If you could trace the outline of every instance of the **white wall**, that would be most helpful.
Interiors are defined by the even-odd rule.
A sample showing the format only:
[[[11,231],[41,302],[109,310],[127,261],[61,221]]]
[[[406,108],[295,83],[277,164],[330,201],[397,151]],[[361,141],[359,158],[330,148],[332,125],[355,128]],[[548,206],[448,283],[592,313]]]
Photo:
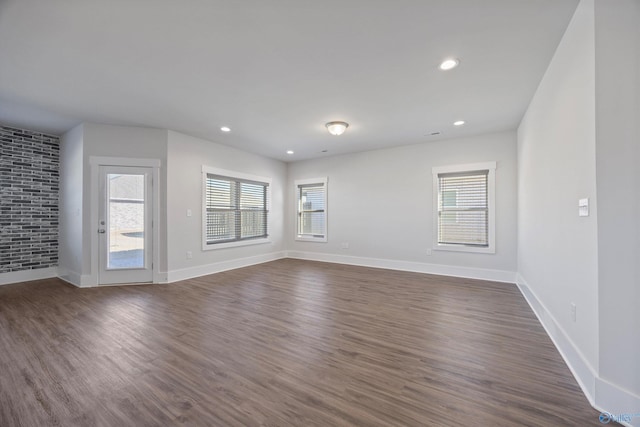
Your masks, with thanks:
[[[63,135],[60,142],[60,207],[59,230],[59,276],[73,283],[79,283],[82,271],[83,259],[82,243],[83,224],[82,220],[83,202],[83,125],[79,125]]]
[[[434,142],[291,163],[288,170],[285,241],[292,256],[428,272],[514,281],[516,268],[516,136],[513,131],[461,139]],[[480,162],[497,161],[496,180],[496,254],[487,254],[435,251],[429,256],[426,251],[433,247],[433,214],[432,167]],[[328,241],[324,243],[295,241],[295,180],[328,176]],[[349,249],[340,248],[343,242],[348,242]]]
[[[523,119],[518,130],[518,270],[521,284],[528,286],[550,317],[549,327],[557,328],[559,337],[567,340],[587,370],[582,376],[589,393],[593,394],[593,377],[598,365],[598,257],[597,221],[599,213],[596,192],[595,148],[595,65],[593,0],[585,0],[579,5]],[[578,217],[578,199],[590,198],[591,212],[589,217]],[[576,322],[571,319],[571,303],[576,304]]]
[[[640,406],[640,294],[640,230],[638,212],[640,208],[640,133],[638,128],[640,92],[640,3],[636,0],[582,0],[518,130],[518,169],[519,183],[518,224],[518,259],[519,283],[593,404],[615,414],[635,414]],[[577,217],[577,200],[584,197],[591,198],[591,217]],[[572,320],[570,305],[573,301],[577,306],[576,322]],[[640,425],[637,417],[629,425]]]
[[[95,251],[97,239],[96,227],[91,224],[97,214],[92,205],[97,193],[97,188],[92,188],[92,167],[90,160],[92,156],[109,157],[157,159],[161,161],[160,186],[160,240],[159,269],[166,270],[167,261],[166,248],[166,173],[167,130],[105,125],[92,123],[85,123],[66,133],[61,140],[61,185],[60,189],[61,207],[60,242],[60,260],[59,275],[66,280],[79,286],[97,285],[97,255]]]
[[[168,280],[173,281],[278,258],[283,256],[284,188],[286,177],[286,163],[242,151],[215,143],[175,132],[169,130],[168,143],[168,197],[167,201],[168,239]],[[203,165],[244,173],[271,178],[271,210],[269,214],[269,232],[272,243],[202,251],[202,169]],[[187,260],[186,251],[192,252],[193,258]],[[187,217],[186,212],[189,208],[192,212],[192,217]]]
[[[640,68],[638,63],[640,54],[640,2],[636,0],[618,0],[614,2],[599,0],[595,2],[596,20],[596,166],[598,197],[598,230],[599,252],[598,260],[600,331],[600,375],[603,380],[636,394],[635,403],[626,401],[619,396],[606,392],[609,384],[603,384],[604,393],[598,388],[598,398],[614,411],[637,412],[640,408],[640,227],[640,133],[637,128],[640,121]],[[636,418],[633,425],[640,425],[640,419]]]
[[[166,241],[166,199],[167,177],[166,173],[167,157],[167,130],[127,126],[116,126],[91,123],[84,123],[84,185],[83,189],[84,199],[84,211],[83,222],[85,226],[85,231],[83,237],[83,246],[85,254],[82,271],[84,275],[95,275],[97,254],[91,254],[92,240],[96,238],[94,231],[90,226],[92,218],[91,203],[91,196],[97,189],[91,188],[91,169],[90,160],[91,156],[154,159],[161,160],[160,175],[160,242],[159,267],[161,271],[166,271],[167,262]]]

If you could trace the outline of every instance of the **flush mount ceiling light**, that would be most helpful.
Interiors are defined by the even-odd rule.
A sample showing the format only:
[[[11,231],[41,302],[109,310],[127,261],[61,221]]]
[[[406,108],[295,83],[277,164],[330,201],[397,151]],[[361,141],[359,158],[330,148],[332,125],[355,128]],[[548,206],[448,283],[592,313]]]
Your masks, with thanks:
[[[229,127],[225,126],[224,126],[220,128],[221,131],[225,132],[229,132],[232,130]]]
[[[441,63],[439,67],[442,70],[450,70],[458,66],[460,62],[458,59],[454,58],[448,58]]]
[[[331,121],[333,122],[329,122],[325,125],[329,133],[333,135],[338,136],[344,133],[349,125],[348,123],[340,121]]]
[[[291,155],[295,154],[294,153],[294,151],[290,150],[286,151],[286,154]]]
[[[454,126],[460,126],[465,124],[465,121],[461,120],[458,120],[453,123]]]

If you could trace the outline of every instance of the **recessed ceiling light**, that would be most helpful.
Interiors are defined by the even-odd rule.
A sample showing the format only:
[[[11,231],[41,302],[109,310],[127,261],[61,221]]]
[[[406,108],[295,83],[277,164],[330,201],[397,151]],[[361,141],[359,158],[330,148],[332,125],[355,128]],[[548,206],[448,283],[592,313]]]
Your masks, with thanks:
[[[458,120],[453,123],[454,126],[460,126],[465,124],[465,121],[461,120]]]
[[[434,136],[440,135],[440,132],[438,131],[434,132],[429,133],[431,134],[429,135]]]
[[[285,152],[287,153],[286,154],[290,155],[294,154],[294,151],[290,150],[289,150]]]
[[[460,62],[458,59],[452,58],[450,58],[445,60],[440,64],[439,68],[442,70],[450,70],[458,66]]]
[[[229,132],[232,130],[229,127],[225,126],[224,126],[220,128],[221,131],[225,132]]]

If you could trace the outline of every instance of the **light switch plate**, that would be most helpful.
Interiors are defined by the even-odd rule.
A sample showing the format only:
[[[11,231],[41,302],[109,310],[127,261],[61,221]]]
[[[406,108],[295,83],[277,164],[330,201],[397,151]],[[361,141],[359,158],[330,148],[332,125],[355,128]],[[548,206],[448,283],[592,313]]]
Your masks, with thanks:
[[[588,197],[583,199],[579,199],[578,207],[579,209],[577,214],[581,217],[585,217],[589,216],[589,201]]]

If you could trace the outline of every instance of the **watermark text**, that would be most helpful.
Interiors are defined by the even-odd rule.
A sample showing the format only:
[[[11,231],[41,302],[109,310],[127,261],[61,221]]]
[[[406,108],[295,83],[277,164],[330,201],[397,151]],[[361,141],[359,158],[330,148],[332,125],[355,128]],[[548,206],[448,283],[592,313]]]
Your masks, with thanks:
[[[630,413],[612,414],[608,412],[602,412],[599,417],[600,423],[607,424],[611,422],[615,422],[620,423],[625,422],[629,423],[632,419],[636,417],[640,417],[640,413]]]

